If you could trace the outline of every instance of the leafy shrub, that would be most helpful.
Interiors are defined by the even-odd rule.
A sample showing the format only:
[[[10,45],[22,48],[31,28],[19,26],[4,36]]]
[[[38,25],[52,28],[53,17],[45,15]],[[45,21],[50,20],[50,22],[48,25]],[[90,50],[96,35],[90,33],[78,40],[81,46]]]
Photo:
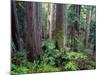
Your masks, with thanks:
[[[27,67],[21,66],[17,68],[16,71],[18,73],[27,73],[29,70]]]
[[[43,57],[41,59],[43,64],[44,63],[46,62],[46,63],[51,65],[53,66],[57,66],[61,65],[59,64],[64,65],[67,59],[67,56],[65,52],[62,53],[61,50],[55,48],[55,45],[53,41],[51,40],[47,40],[44,45],[45,47],[46,45],[46,49],[41,57]],[[64,51],[65,51],[65,50],[64,49]]]
[[[75,68],[78,69],[82,70],[91,69],[95,69],[96,65],[95,67],[95,62],[86,54],[82,52],[74,52],[71,51],[67,52],[67,58],[68,62],[67,60],[68,63],[65,65],[68,66],[69,62],[74,62],[77,66],[79,68]],[[74,67],[76,66],[72,63],[69,64],[73,65]],[[69,69],[72,70],[76,70],[74,69]]]
[[[72,61],[71,61],[67,63],[64,68],[67,70],[78,70],[78,67],[76,63]]]
[[[18,74],[22,74],[23,73],[24,74],[28,72],[29,70],[27,67],[23,66],[17,66],[13,64],[11,66],[12,71],[11,69],[11,74],[15,74],[13,75]]]
[[[55,48],[54,42],[51,40],[47,40],[46,45],[49,50],[51,50]]]
[[[57,72],[55,71],[60,71],[60,69],[49,64],[45,64],[45,62],[43,65],[42,63],[38,69],[38,72],[55,72],[53,71]]]
[[[82,59],[86,60],[88,57],[88,56],[81,52],[77,52],[69,51],[68,53],[67,51],[67,56],[68,60],[71,60],[69,61],[73,60]]]
[[[56,64],[56,59],[55,58],[51,56],[50,58],[49,56],[49,64],[54,65]]]
[[[52,65],[55,65],[55,57],[56,59],[55,52],[57,54],[55,51],[55,46],[53,41],[52,40],[48,40],[44,42],[44,46],[46,46],[46,49],[41,57],[43,57],[41,59],[43,64],[44,63],[48,63]],[[56,51],[57,51],[57,50],[56,49]]]
[[[34,60],[34,62],[32,62],[26,66],[29,68],[28,74],[29,73],[34,73],[38,71],[40,66],[37,61]]]

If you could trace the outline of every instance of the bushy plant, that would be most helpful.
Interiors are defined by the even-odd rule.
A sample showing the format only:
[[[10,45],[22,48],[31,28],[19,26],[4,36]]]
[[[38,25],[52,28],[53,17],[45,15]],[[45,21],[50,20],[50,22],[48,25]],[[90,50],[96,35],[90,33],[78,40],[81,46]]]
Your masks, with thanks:
[[[54,42],[52,40],[48,40],[44,42],[44,47],[45,45],[46,49],[43,54],[41,59],[43,64],[44,63],[46,63],[44,62],[54,65],[55,63],[55,57],[53,55],[55,47]]]
[[[11,74],[15,74],[13,75],[18,74],[24,74],[28,72],[29,70],[27,67],[23,66],[19,66],[12,64],[11,67],[12,71],[11,69]]]
[[[49,64],[45,64],[45,62],[43,65],[42,63],[38,69],[38,72],[55,72],[53,71],[57,72],[55,71],[60,71],[60,68],[53,66]]]
[[[81,52],[77,52],[69,51],[68,53],[67,51],[67,56],[68,60],[72,61],[70,60],[74,61],[72,60],[83,59],[85,60],[89,57],[88,56]]]
[[[29,73],[33,73],[38,72],[38,71],[40,67],[39,63],[37,62],[39,61],[34,60],[33,62],[29,62],[31,63],[26,66],[29,68],[28,74]]]
[[[72,61],[71,61],[67,63],[64,68],[67,70],[78,70],[78,67],[76,63]]]
[[[67,65],[70,63],[68,62],[73,62],[77,65],[76,70],[78,69],[82,70],[91,69],[95,69],[96,66],[94,65],[96,64],[88,55],[83,52],[75,52],[69,51],[68,53],[67,51],[67,56],[68,64],[67,62],[66,67],[70,65]],[[69,64],[73,65],[74,67],[76,66],[72,63]],[[77,69],[77,67],[78,67],[78,68]],[[73,69],[72,68],[72,70],[73,70]]]
[[[23,73],[23,74],[28,72],[29,70],[27,67],[21,66],[17,68],[16,71],[18,73]]]
[[[50,50],[54,49],[55,47],[54,42],[51,40],[47,40],[46,45],[46,47]]]
[[[53,40],[48,40],[44,42],[43,45],[44,47],[45,45],[46,49],[41,57],[43,57],[41,59],[43,64],[44,63],[49,64],[53,66],[58,66],[63,65],[63,67],[66,62],[67,58],[67,56],[65,50],[63,48],[63,54],[60,49],[56,49],[55,46],[55,44]]]

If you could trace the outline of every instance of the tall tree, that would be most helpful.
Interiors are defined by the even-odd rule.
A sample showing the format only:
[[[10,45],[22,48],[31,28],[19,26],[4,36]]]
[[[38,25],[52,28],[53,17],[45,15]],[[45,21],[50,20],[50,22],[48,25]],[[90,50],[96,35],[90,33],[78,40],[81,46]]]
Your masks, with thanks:
[[[64,46],[62,47],[67,48],[67,24],[68,26],[67,17],[67,5],[64,4],[63,7],[63,27],[64,37],[63,44]]]
[[[48,5],[48,31],[49,39],[52,39],[52,26],[53,22],[52,24],[53,14],[53,4],[51,3],[49,4]]]
[[[59,48],[62,50],[61,48],[66,48],[67,46],[67,23],[68,25],[67,20],[67,5],[63,4],[57,4],[56,7],[56,24],[55,29],[53,33],[54,35],[53,36],[57,46]]]
[[[79,28],[80,16],[80,5],[71,5],[73,6],[74,16],[74,21],[72,27],[71,34],[72,32],[72,49],[73,51],[77,51],[78,49],[78,40],[79,32]]]
[[[39,57],[42,52],[41,45],[41,37],[42,39],[41,34],[41,27],[39,21],[40,23],[40,4],[36,2],[35,3],[29,2],[27,4],[27,9],[26,7],[27,13],[27,23],[26,38],[26,43],[25,41],[26,45],[26,50],[27,48],[29,55],[28,53],[28,58],[31,62],[33,58],[36,59]]]
[[[86,26],[85,37],[85,48],[88,48],[89,46],[89,37],[90,29],[91,17],[92,13],[91,15],[92,9],[90,5],[89,7],[88,5],[87,10],[86,22]]]
[[[52,30],[53,32],[56,28],[56,4],[53,4],[53,11],[52,24]]]
[[[11,14],[12,12],[11,17],[11,21],[12,19],[11,24],[11,31],[12,29],[11,33],[12,31],[11,37],[12,35],[12,41],[14,42],[16,49],[16,50],[20,50],[20,46],[21,48],[20,43],[20,39],[19,32],[19,28],[18,23],[19,25],[18,20],[18,18],[16,10],[16,2],[17,1],[13,0],[11,2]]]
[[[96,54],[96,16],[95,12],[96,14],[96,10],[95,6],[92,6],[91,11],[91,15],[92,13],[91,18],[90,28],[89,39],[89,49],[90,47],[93,51],[93,56],[97,55]]]
[[[61,49],[62,47],[63,49],[63,4],[56,4],[56,27],[54,31],[53,32],[53,38],[55,42],[57,47]]]

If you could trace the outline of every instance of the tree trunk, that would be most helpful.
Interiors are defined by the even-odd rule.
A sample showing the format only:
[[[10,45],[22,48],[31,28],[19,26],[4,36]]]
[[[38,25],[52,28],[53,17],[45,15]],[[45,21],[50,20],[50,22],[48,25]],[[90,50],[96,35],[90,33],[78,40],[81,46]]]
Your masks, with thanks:
[[[18,50],[19,52],[20,48],[20,43],[19,30],[18,23],[18,19],[16,11],[16,1],[11,1],[11,14],[12,12],[11,17],[11,29],[12,31],[11,32],[12,40],[14,43],[17,51]]]
[[[87,11],[88,11],[86,18],[86,24],[88,25],[86,25],[85,38],[85,48],[88,48],[89,46],[89,41],[88,43],[89,39],[90,28],[91,18],[91,7],[89,7]]]
[[[63,47],[66,48],[67,48],[67,24],[68,26],[67,17],[67,5],[63,5],[63,30],[64,34]]]
[[[63,4],[56,4],[56,28],[53,32],[53,38],[56,44],[56,45],[59,49],[63,48],[63,11],[62,13],[63,9]]]
[[[51,3],[52,4],[48,4],[48,31],[49,39],[52,39],[52,23],[53,25],[52,21],[53,17],[52,19],[53,15],[53,4]]]
[[[52,24],[52,30],[53,32],[56,28],[56,4],[53,4],[53,11]]]
[[[35,3],[28,2],[27,5],[27,24],[26,39],[26,48],[28,51],[28,58],[31,62],[33,58],[36,59],[39,57],[42,52],[41,45],[41,40],[42,36],[41,38],[41,33],[40,18],[40,4],[35,2]]]
[[[75,19],[74,17],[75,21],[73,23],[72,29],[71,33],[72,31],[72,48],[73,46],[72,50],[74,51],[77,51],[78,49],[78,41],[79,31],[79,27],[80,15],[80,5],[73,5],[74,15]]]

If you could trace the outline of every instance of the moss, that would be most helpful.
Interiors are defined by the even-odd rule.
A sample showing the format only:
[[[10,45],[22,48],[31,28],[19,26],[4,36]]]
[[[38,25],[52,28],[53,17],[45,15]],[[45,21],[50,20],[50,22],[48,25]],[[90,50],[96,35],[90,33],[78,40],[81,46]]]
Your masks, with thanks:
[[[63,39],[64,41],[63,37],[64,39],[63,34],[63,30],[62,25],[59,25],[59,27],[58,25],[53,33],[53,39],[56,43],[57,42],[59,48],[63,48]]]

